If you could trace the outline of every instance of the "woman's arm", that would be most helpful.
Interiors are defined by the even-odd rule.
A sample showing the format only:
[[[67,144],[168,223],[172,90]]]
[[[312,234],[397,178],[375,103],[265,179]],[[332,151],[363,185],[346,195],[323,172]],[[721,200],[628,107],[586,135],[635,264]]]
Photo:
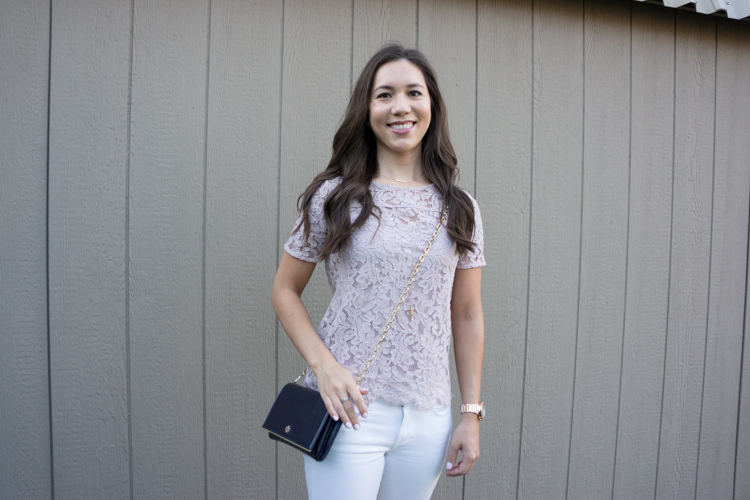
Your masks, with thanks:
[[[480,399],[481,373],[484,343],[484,326],[481,299],[481,267],[466,269],[458,269],[455,274],[451,305],[452,327],[456,366],[462,403],[467,404],[478,403]],[[479,456],[479,424],[478,415],[464,412],[451,440],[447,461],[454,466],[446,471],[448,476],[459,476],[467,473]],[[456,464],[457,454],[460,449],[462,453],[462,460]]]
[[[284,252],[275,279],[271,297],[273,307],[284,329],[295,346],[315,372],[321,396],[331,416],[336,420],[340,417],[343,423],[348,427],[359,428],[359,422],[355,409],[355,405],[364,417],[367,411],[362,395],[369,391],[357,388],[355,379],[351,372],[337,363],[332,354],[319,337],[312,324],[308,313],[300,297],[313,272],[316,264],[299,260]],[[339,401],[348,396],[353,400],[343,404]]]

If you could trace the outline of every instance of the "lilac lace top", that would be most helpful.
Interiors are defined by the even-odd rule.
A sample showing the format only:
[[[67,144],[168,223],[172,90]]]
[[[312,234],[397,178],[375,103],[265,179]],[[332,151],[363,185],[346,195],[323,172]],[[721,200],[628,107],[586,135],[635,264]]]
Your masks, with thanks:
[[[370,188],[375,205],[381,209],[380,224],[373,213],[361,228],[355,230],[343,250],[326,258],[326,273],[334,295],[317,331],[337,361],[358,377],[368,359],[417,261],[434,231],[442,214],[442,197],[432,185],[414,188],[389,186],[372,181]],[[476,202],[473,198],[476,225],[473,240],[477,248],[460,258],[455,244],[444,229],[440,231],[383,343],[362,383],[370,392],[365,398],[367,403],[376,399],[395,405],[414,404],[426,410],[437,404],[449,406],[451,397],[449,359],[451,336],[451,315],[450,304],[455,270],[485,265],[481,216]],[[321,260],[319,251],[326,237],[326,225],[323,213],[323,203],[333,188],[341,182],[339,178],[324,183],[313,198],[310,209],[310,238],[305,242],[303,230],[293,232],[284,247],[291,256],[315,264]],[[317,381],[311,369],[304,380],[308,387],[317,389]],[[357,204],[351,208],[352,221],[362,208]]]

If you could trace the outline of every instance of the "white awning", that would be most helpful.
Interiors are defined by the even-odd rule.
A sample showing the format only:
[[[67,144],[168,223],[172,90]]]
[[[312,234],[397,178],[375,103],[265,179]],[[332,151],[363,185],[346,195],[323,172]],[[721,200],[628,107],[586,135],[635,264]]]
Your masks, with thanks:
[[[692,1],[686,0],[664,0],[662,2],[651,0],[635,0],[638,1],[652,3],[662,3],[666,6],[676,8],[687,6],[694,7],[697,12],[708,14],[712,14],[721,11],[725,13],[730,19],[741,19],[750,17],[750,0],[696,0]]]

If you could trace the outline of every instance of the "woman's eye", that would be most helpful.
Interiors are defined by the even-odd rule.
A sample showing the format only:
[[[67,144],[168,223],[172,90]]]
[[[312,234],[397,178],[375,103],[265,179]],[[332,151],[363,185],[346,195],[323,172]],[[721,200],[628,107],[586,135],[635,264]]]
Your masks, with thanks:
[[[391,94],[383,92],[385,93],[381,93],[376,96],[377,99],[384,99],[390,97],[390,95]]]
[[[422,95],[423,94],[419,91],[417,90],[413,90],[411,91],[410,91],[409,95],[413,97],[417,97]]]

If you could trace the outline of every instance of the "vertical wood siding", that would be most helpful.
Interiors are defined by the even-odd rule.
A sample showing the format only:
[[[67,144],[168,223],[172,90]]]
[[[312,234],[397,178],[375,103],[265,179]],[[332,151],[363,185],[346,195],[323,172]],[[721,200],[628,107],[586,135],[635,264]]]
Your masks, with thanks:
[[[127,314],[127,275],[128,257],[127,202],[129,143],[131,12],[129,4],[108,0],[92,4],[85,2],[52,2],[49,125],[49,220],[48,224],[50,392],[54,498],[127,497],[130,493],[129,470],[133,463],[129,451],[128,369]]]
[[[330,158],[332,138],[358,74],[370,55],[387,41],[399,41],[426,53],[438,72],[464,188],[477,197],[482,209],[487,259],[483,287],[486,333],[483,393],[490,413],[482,426],[482,457],[466,478],[440,480],[433,499],[750,498],[750,343],[746,338],[750,186],[750,34],[744,23],[620,0],[206,0],[147,2],[61,0],[0,4],[0,293],[0,498],[206,498],[297,499],[306,497],[301,455],[269,440],[259,426],[278,389],[302,370],[303,362],[274,317],[269,296],[275,270],[296,216],[296,198]],[[302,298],[317,324],[331,297],[323,266],[318,266]]]
[[[51,463],[48,370],[47,219],[47,156],[50,8],[49,1],[0,2],[0,121],[0,496],[22,500],[51,497]]]
[[[624,3],[601,2],[590,0],[584,4],[585,53],[584,57],[583,192],[582,196],[580,293],[578,317],[578,330],[567,494],[569,498],[609,498],[612,493],[615,465],[626,280],[629,192],[630,109],[631,103],[630,85],[631,37],[630,6]]]
[[[674,14],[665,9],[654,10],[635,4],[632,13],[632,76],[629,216],[624,329],[615,466],[614,498],[645,498],[654,495],[661,403],[669,285],[673,154],[674,92]]]
[[[711,223],[711,205],[713,170],[715,75],[715,50],[716,28],[680,11],[676,17],[675,56],[674,164],[672,176],[672,220],[669,301],[667,324],[663,393],[661,407],[656,496],[660,498],[695,498],[695,473],[697,462],[706,332]]]
[[[132,487],[134,496],[141,498],[194,498],[203,496],[205,488],[204,389],[204,224],[206,107],[209,3],[203,0],[163,2],[150,2],[135,0],[134,4],[132,70],[129,216],[129,262],[130,270],[129,307],[131,432],[132,438]]]
[[[256,498],[273,497],[276,485],[275,446],[269,439],[258,439],[257,426],[272,403],[276,392],[275,319],[268,297],[277,263],[276,235],[279,147],[282,2],[213,1],[211,7],[208,101],[205,230],[205,339],[206,485],[208,498]]]
[[[582,170],[583,78],[583,3],[560,0],[535,0],[533,4],[533,82],[531,182],[530,193],[530,239],[527,320],[527,343],[518,488],[518,498],[560,498],[565,496],[570,429],[577,326]]]

